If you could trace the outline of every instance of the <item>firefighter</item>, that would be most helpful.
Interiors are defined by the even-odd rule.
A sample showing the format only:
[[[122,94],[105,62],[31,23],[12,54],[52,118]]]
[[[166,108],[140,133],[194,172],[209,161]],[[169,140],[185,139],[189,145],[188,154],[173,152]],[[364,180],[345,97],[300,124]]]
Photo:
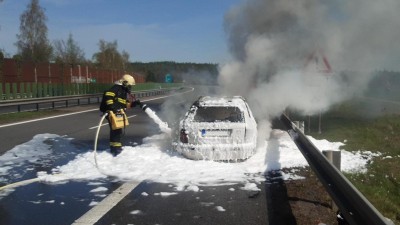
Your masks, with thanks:
[[[100,106],[100,111],[104,113],[108,113],[111,111],[115,114],[120,114],[125,111],[128,105],[134,107],[138,105],[142,107],[143,106],[140,100],[134,98],[131,94],[131,89],[135,82],[134,78],[128,74],[124,74],[120,80],[116,81],[114,85],[108,90],[104,92]],[[110,117],[109,115],[105,117],[109,121],[110,133],[109,141],[110,147],[110,152],[115,156],[121,153],[122,149],[122,142],[121,142],[123,130],[121,129],[114,129],[113,131],[111,124]]]

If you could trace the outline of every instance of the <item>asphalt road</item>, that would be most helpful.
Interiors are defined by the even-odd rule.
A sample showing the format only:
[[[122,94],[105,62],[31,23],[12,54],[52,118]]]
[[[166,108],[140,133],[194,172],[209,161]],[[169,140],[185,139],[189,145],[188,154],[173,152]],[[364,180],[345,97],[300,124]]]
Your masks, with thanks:
[[[175,191],[172,185],[155,183],[144,181],[134,185],[134,189],[128,191],[126,196],[95,222],[85,222],[84,215],[95,208],[89,203],[103,201],[108,197],[93,194],[89,191],[93,189],[91,182],[73,181],[52,185],[44,183],[34,183],[16,188],[12,193],[0,198],[0,224],[14,225],[25,224],[45,224],[49,225],[78,224],[221,224],[293,224],[293,220],[286,220],[292,216],[290,210],[284,210],[274,211],[277,205],[285,206],[286,201],[276,201],[276,196],[285,196],[285,189],[279,188],[282,184],[276,179],[272,182],[268,182],[261,185],[261,192],[252,192],[241,190],[242,184],[228,186],[202,187],[200,192],[182,192],[176,195],[165,197],[156,193]],[[7,151],[18,145],[28,142],[37,134],[49,133],[74,138],[71,142],[66,143],[62,140],[52,144],[59,146],[58,156],[49,161],[36,163],[33,168],[16,168],[11,171],[8,178],[12,179],[12,172],[16,174],[16,181],[35,177],[37,171],[48,171],[73,159],[76,155],[92,149],[95,130],[100,118],[97,105],[74,108],[75,113],[58,117],[7,126],[0,126],[1,153]],[[132,126],[128,126],[124,140],[124,144],[141,143],[143,138],[155,134],[159,131],[155,123],[140,110],[136,108],[128,112]],[[110,178],[96,181],[109,189],[104,194],[121,194],[120,187],[127,184]],[[170,107],[186,107],[196,96],[198,92],[184,93],[185,99],[190,99],[188,103],[180,97],[174,96],[175,100]],[[103,151],[108,149],[108,129],[102,129],[99,138],[99,150]],[[153,100],[147,99],[150,108],[157,112],[167,98]],[[67,152],[69,145],[74,145],[74,152]],[[274,204],[269,204],[266,199],[272,199]],[[5,185],[1,181],[0,176],[0,185]]]

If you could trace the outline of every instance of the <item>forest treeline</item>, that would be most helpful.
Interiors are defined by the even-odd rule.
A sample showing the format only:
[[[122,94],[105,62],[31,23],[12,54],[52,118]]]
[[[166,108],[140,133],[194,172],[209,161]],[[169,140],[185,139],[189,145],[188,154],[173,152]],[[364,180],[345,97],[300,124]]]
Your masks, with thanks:
[[[150,63],[137,62],[129,63],[128,66],[130,71],[134,71],[145,76],[147,82],[164,82],[166,77],[169,73],[173,78],[175,82],[184,82],[194,84],[216,84],[217,80],[218,72],[218,64],[204,63],[182,63],[165,61],[163,62],[148,62]]]

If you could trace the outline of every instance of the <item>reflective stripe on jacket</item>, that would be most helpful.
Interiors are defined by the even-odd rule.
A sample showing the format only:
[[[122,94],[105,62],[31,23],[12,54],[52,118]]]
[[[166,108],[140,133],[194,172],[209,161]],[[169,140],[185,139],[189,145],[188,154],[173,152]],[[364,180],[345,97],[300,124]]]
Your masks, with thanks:
[[[115,111],[115,110],[128,108],[127,107],[127,99],[128,91],[124,86],[115,84],[108,90],[104,92],[102,101],[100,105],[100,111],[105,112],[111,110]]]

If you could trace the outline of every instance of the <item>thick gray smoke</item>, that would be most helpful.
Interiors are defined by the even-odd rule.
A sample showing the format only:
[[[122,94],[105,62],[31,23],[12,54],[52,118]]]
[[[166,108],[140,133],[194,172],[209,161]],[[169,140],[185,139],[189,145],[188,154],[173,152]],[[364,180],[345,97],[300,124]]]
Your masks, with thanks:
[[[229,41],[228,45],[235,60],[224,65],[220,69],[219,83],[223,88],[223,95],[241,95],[246,97],[259,120],[268,120],[278,115],[288,108],[302,113],[306,115],[311,115],[328,110],[331,105],[353,97],[363,92],[372,76],[372,72],[383,69],[398,70],[400,66],[398,61],[400,53],[400,47],[398,43],[400,39],[400,0],[385,0],[381,1],[369,0],[334,1],[322,0],[247,0],[229,11],[225,16],[225,27]],[[324,60],[329,61],[329,66]]]

